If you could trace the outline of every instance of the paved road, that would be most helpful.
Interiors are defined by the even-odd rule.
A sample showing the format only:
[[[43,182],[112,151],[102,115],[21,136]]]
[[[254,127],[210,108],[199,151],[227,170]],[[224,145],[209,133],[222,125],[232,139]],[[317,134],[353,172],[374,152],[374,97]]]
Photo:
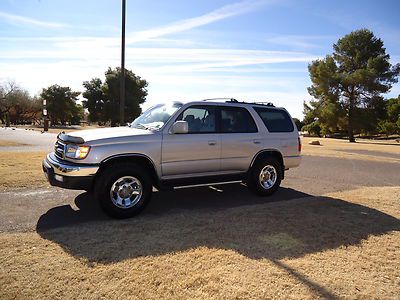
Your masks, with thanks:
[[[200,187],[185,189],[181,189],[171,192],[155,192],[151,203],[143,214],[149,215],[179,212],[192,209],[203,210],[225,209],[231,207],[263,203],[269,201],[283,201],[312,195],[319,196],[330,192],[354,189],[361,186],[400,186],[400,164],[380,162],[355,160],[340,158],[332,158],[309,156],[304,156],[300,167],[287,172],[281,188],[276,194],[268,198],[262,198],[252,195],[245,186],[238,184],[218,185],[211,187]],[[52,187],[44,188],[23,189],[10,192],[0,193],[0,231],[20,231],[35,229],[39,221],[41,226],[51,228],[93,220],[107,218],[99,209],[91,194],[80,191],[65,190]],[[0,128],[0,140],[8,140],[21,143],[29,144],[29,147],[0,147],[0,156],[2,149],[7,149],[13,151],[27,151],[38,150],[47,151],[52,149],[56,135],[49,133],[42,134],[35,131],[15,130]]]
[[[0,152],[3,151],[50,151],[54,146],[55,141],[57,135],[52,133],[42,133],[38,131],[27,130],[18,128],[16,129],[2,127],[0,130],[0,140],[5,140],[28,145],[23,147],[18,146],[4,147],[0,147]]]
[[[280,189],[276,194],[268,198],[263,198],[252,195],[245,186],[240,184],[216,185],[212,187],[201,187],[182,189],[170,192],[155,192],[150,206],[143,212],[144,217],[153,215],[183,213],[187,210],[211,210],[263,203],[269,201],[281,201],[305,197],[311,195],[322,195],[330,192],[354,189],[360,186],[400,186],[400,164],[379,162],[305,156],[300,168],[288,171]],[[12,192],[0,193],[0,231],[19,231],[34,230],[39,225],[41,230],[107,218],[99,209],[91,194],[80,191],[72,191],[49,187],[38,189],[26,189]]]

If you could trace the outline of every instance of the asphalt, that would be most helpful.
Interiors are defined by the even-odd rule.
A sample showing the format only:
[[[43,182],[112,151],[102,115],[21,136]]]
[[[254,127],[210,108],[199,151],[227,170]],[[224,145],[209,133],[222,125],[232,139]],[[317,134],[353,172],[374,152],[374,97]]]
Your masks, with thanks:
[[[50,151],[54,146],[55,141],[57,135],[53,133],[47,133],[49,132],[42,133],[38,131],[28,130],[17,128],[12,128],[0,127],[0,140],[6,140],[18,143],[24,144],[26,146],[14,146],[0,147],[0,152],[3,151]]]
[[[310,156],[304,156],[300,167],[288,171],[280,189],[273,195],[269,197],[259,197],[251,194],[243,184],[235,183],[205,187],[185,188],[167,192],[154,192],[152,200],[148,207],[142,213],[141,217],[169,214],[180,214],[193,209],[206,212],[243,206],[259,204],[277,201],[284,201],[311,196],[319,196],[327,193],[354,189],[363,186],[400,186],[400,164],[392,163],[381,162]],[[99,220],[109,219],[100,209],[97,203],[91,194],[83,191],[73,191],[50,187],[42,188],[21,189],[0,193],[0,232],[13,231],[45,230]],[[0,130],[0,139],[8,138],[16,142],[22,142],[43,150],[51,149],[55,138],[54,134],[42,134],[35,132],[26,132],[22,130]]]

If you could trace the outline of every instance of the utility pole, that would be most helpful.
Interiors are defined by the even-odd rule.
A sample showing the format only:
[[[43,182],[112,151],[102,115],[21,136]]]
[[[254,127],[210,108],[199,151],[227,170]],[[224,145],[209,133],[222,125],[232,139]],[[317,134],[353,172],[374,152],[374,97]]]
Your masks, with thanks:
[[[122,0],[122,25],[121,46],[121,68],[120,89],[120,126],[123,126],[125,123],[124,115],[125,105],[125,31],[126,9],[126,0]]]

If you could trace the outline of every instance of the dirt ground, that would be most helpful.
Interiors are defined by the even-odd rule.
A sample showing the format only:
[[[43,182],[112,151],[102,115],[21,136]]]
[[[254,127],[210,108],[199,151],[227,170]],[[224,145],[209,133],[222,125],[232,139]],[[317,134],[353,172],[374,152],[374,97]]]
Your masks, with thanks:
[[[129,220],[111,220],[95,211],[84,194],[78,196],[73,205],[54,206],[38,217],[34,229],[25,228],[0,232],[0,299],[63,299],[67,298],[112,299],[314,299],[400,299],[400,183],[396,186],[367,187],[355,182],[358,188],[343,188],[339,191],[309,195],[303,192],[309,184],[337,184],[324,181],[320,174],[306,178],[305,174],[288,175],[288,181],[297,187],[296,196],[272,201],[251,200],[255,197],[240,190],[225,193],[224,188],[213,190],[215,197],[198,189],[171,193],[170,198],[178,197],[182,207],[168,210],[168,204],[158,201],[159,208]],[[38,202],[39,195],[33,188],[46,185],[40,165],[45,152],[14,152],[0,151],[0,189],[9,194],[22,185],[32,189],[32,200],[27,196],[14,204],[23,207],[25,201]],[[310,146],[305,137],[303,154],[307,156],[354,160],[376,166],[378,161],[398,165],[400,147],[395,145],[350,143],[339,140],[320,139],[322,146]],[[201,197],[211,197],[203,201],[209,204],[190,205],[197,194]],[[217,201],[228,203],[227,197],[240,202],[233,205],[217,205]],[[9,213],[18,212],[18,207],[10,206]],[[353,171],[361,168],[362,164],[352,164]],[[379,177],[385,177],[385,171],[379,170]]]
[[[382,161],[400,163],[400,143],[393,141],[387,141],[389,142],[357,139],[357,143],[350,143],[346,140],[336,139],[322,138],[302,137],[303,155],[344,158],[361,160]],[[310,145],[309,141],[319,141],[321,145]]]

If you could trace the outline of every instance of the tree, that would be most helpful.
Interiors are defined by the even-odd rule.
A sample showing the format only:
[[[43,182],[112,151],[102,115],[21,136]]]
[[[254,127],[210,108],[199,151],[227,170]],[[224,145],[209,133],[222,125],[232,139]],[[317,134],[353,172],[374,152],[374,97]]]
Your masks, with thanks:
[[[41,107],[37,99],[31,97],[27,91],[18,86],[15,82],[10,81],[0,85],[0,120],[3,124],[6,123],[6,126],[10,126],[10,124],[24,124],[31,123],[37,121],[40,115],[41,111]]]
[[[4,122],[8,128],[10,125],[9,113],[12,107],[12,103],[10,99],[14,93],[18,90],[18,88],[15,82],[11,81],[4,83],[0,86],[0,119],[4,125]]]
[[[42,90],[41,97],[47,101],[47,109],[50,120],[52,126],[60,122],[63,126],[68,122],[76,121],[83,113],[83,109],[76,105],[77,98],[80,92],[76,92],[72,91],[70,87],[64,87],[57,85],[54,85]]]
[[[386,114],[386,118],[382,119],[379,123],[379,126],[380,132],[385,134],[388,136],[397,132],[400,133],[400,95],[396,98],[392,98],[387,100],[385,104]]]
[[[301,130],[304,125],[304,123],[298,119],[297,118],[293,118],[293,120],[295,124],[298,131],[302,131]]]
[[[304,124],[307,125],[311,124],[317,120],[318,120],[319,135],[321,133],[325,135],[337,132],[342,132],[345,127],[345,113],[342,106],[339,102],[332,101],[328,99],[329,100],[323,101],[312,101],[308,104],[304,102],[303,105],[304,120]]]
[[[89,109],[89,117],[90,121],[105,122],[111,121],[111,126],[115,126],[119,121],[120,86],[120,68],[113,69],[109,68],[105,73],[105,80],[104,84],[99,78],[94,78],[89,81],[85,81],[83,84],[85,90],[82,96],[88,100],[83,102],[85,108]],[[126,70],[125,85],[126,90],[125,95],[125,121],[128,122],[133,121],[141,112],[140,104],[143,104],[147,95],[147,81],[136,75],[131,70]]]
[[[311,123],[302,127],[302,131],[306,131],[307,132],[311,135],[317,135],[319,138],[321,135],[321,129],[320,125],[318,121],[315,121]]]
[[[83,102],[83,106],[88,109],[89,113],[89,121],[94,122],[102,122],[106,121],[105,118],[105,101],[106,97],[103,91],[103,84],[100,78],[93,78],[92,80],[83,82],[83,87],[84,85],[85,91],[81,94],[87,100]]]
[[[318,104],[323,106],[332,103],[345,112],[345,117],[348,135],[350,142],[355,142],[354,135],[354,129],[356,125],[356,118],[357,108],[365,106],[374,99],[383,93],[387,93],[391,88],[393,84],[397,82],[397,78],[400,72],[400,63],[393,66],[389,62],[390,57],[383,46],[383,41],[375,36],[372,32],[366,29],[354,31],[340,39],[333,46],[334,51],[332,55],[328,55],[323,59],[319,59],[311,63],[308,67],[312,84],[308,89],[309,94],[317,100]]]
[[[391,122],[396,123],[397,121],[400,117],[400,95],[396,98],[392,98],[387,100],[386,107],[387,114],[388,116],[388,120]]]

